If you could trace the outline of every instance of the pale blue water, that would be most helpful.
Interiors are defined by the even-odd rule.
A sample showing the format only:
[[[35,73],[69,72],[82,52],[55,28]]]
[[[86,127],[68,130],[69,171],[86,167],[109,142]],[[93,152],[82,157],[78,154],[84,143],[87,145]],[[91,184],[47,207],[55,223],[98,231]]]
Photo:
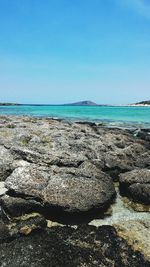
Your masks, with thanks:
[[[31,106],[24,105],[20,106],[0,106],[0,115],[21,115],[40,116],[66,119],[73,120],[84,120],[102,122],[112,125],[124,125],[133,126],[146,127],[150,127],[150,107],[122,107],[118,106],[114,107],[108,106]]]

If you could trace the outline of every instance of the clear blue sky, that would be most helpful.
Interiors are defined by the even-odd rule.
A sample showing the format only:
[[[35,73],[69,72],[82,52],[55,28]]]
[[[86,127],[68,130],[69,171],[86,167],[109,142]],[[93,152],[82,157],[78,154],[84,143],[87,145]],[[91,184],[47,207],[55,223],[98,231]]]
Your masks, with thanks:
[[[34,0],[0,0],[0,102],[41,103],[64,103],[85,100],[90,100],[100,103],[122,104],[126,103],[130,103],[142,100],[150,99],[150,0]]]

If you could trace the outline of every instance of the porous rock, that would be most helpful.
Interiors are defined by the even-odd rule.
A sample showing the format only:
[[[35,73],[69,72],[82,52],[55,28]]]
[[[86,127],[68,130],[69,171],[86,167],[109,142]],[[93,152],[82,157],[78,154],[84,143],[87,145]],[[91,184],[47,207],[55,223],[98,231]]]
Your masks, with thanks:
[[[100,208],[102,209],[110,203],[112,199],[115,195],[115,191],[113,183],[111,178],[107,175],[102,172],[99,172],[99,179],[92,177],[89,178],[80,176],[76,176],[75,174],[69,173],[68,169],[64,168],[54,167],[56,168],[49,168],[49,171],[47,172],[39,170],[32,165],[29,167],[22,167],[16,168],[12,174],[8,177],[5,184],[8,189],[9,190],[19,195],[23,195],[25,198],[29,197],[35,199],[39,199],[42,203],[48,205],[46,206],[61,207],[65,211],[71,212],[80,211],[87,211],[94,208]]]
[[[135,169],[134,171],[128,172],[125,173],[120,175],[120,180],[119,178],[120,186],[120,190],[122,194],[127,196],[131,198],[136,202],[136,201],[144,204],[150,204],[150,170],[148,169]]]
[[[0,146],[0,181],[4,181],[10,174],[11,173],[13,168],[12,169],[13,158],[11,154],[4,146]]]

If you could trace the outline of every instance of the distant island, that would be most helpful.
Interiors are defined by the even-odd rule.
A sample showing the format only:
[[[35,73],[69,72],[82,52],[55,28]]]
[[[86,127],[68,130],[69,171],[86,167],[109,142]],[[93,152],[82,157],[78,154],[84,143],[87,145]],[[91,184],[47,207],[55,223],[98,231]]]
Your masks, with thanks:
[[[81,101],[73,103],[65,104],[63,105],[72,106],[97,106],[99,105],[89,100],[85,100],[87,101]]]

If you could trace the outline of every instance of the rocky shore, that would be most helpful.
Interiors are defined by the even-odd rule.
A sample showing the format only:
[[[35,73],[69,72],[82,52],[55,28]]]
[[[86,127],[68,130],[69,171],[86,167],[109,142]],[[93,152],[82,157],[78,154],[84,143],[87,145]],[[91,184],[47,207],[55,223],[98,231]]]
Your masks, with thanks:
[[[71,122],[46,118],[38,118],[23,116],[0,116],[0,266],[17,267],[24,266],[109,266],[122,267],[129,266],[139,267],[144,266],[150,266],[150,238],[149,234],[150,226],[150,142],[150,129],[129,129],[109,128],[97,123],[79,122]]]

